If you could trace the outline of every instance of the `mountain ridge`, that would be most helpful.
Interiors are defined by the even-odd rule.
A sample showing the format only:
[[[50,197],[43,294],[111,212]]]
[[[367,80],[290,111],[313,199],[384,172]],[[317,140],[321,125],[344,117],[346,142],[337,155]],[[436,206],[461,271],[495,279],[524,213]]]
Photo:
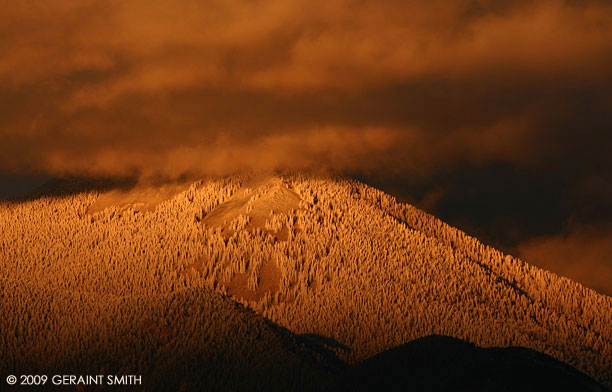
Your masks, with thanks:
[[[5,278],[26,281],[53,292],[64,289],[107,296],[136,295],[146,298],[162,293],[176,293],[188,289],[206,289],[231,298],[296,335],[313,334],[334,340],[350,351],[334,347],[332,352],[351,366],[371,356],[423,336],[439,334],[457,337],[484,347],[523,346],[542,352],[573,366],[608,386],[612,385],[612,331],[608,322],[612,314],[612,299],[596,293],[576,283],[537,268],[487,246],[430,215],[359,182],[339,177],[323,177],[299,173],[277,175],[251,190],[253,196],[282,203],[289,190],[300,198],[295,208],[266,211],[270,204],[248,199],[227,220],[211,223],[206,220],[251,184],[254,177],[248,173],[215,180],[199,181],[144,212],[129,206],[113,205],[92,214],[86,213],[105,193],[94,188],[58,192],[54,197],[39,197],[18,203],[0,203],[3,237],[0,241],[2,271],[7,271]],[[261,268],[272,261],[280,271],[279,287],[253,300],[233,297],[227,283],[242,273],[247,283],[243,290],[255,292],[262,282]],[[3,321],[8,328],[31,328],[16,316]],[[268,218],[249,229],[251,212]],[[10,341],[0,351],[10,352]],[[7,280],[3,280],[2,292],[7,291]]]
[[[369,358],[347,371],[329,390],[344,391],[368,391],[375,390],[398,391],[408,390],[431,391],[541,391],[607,391],[604,387],[570,366],[558,361],[551,357],[523,347],[491,348],[480,348],[471,343],[447,336],[429,335],[390,349]]]

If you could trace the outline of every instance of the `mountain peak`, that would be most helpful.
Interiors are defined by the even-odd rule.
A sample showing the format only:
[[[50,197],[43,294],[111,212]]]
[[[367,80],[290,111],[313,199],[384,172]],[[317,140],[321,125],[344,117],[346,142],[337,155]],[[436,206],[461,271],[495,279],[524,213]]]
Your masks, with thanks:
[[[186,184],[183,188],[157,191],[166,199],[149,209],[138,210],[138,201],[129,190],[115,206],[107,193],[91,189],[62,196],[1,205],[0,267],[4,271],[2,306],[11,314],[22,314],[25,303],[38,314],[54,306],[63,309],[37,328],[39,338],[26,342],[14,338],[0,350],[11,353],[11,362],[44,369],[50,365],[33,361],[30,352],[41,352],[49,364],[66,362],[66,354],[55,352],[48,338],[61,326],[67,326],[56,339],[65,347],[92,324],[91,314],[131,314],[135,318],[148,308],[155,323],[162,324],[165,338],[201,333],[189,312],[183,321],[183,293],[198,292],[200,296],[220,296],[241,305],[293,335],[321,336],[323,349],[351,366],[391,348],[431,334],[446,335],[485,347],[521,346],[541,352],[570,365],[608,386],[612,386],[612,300],[569,280],[527,264],[486,245],[426,213],[359,182],[339,177],[331,178],[298,173],[261,178],[244,174]],[[109,340],[111,331],[121,330],[127,346],[134,345],[130,321],[103,318],[86,338],[101,341]],[[29,329],[18,316],[2,319],[1,330]],[[109,351],[103,356],[108,362],[125,364],[120,354]],[[150,371],[151,361],[142,357],[140,371]],[[214,313],[215,306],[208,310],[218,317],[233,317],[230,312]],[[202,341],[198,347],[205,352],[211,348]],[[14,344],[20,344],[23,351],[13,352]],[[80,298],[77,305],[67,298]]]

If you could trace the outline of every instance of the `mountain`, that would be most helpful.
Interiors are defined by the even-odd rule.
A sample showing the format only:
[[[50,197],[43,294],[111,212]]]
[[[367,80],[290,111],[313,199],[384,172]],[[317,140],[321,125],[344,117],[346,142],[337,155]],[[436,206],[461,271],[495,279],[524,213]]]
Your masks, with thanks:
[[[519,347],[499,348],[479,348],[472,344],[455,338],[436,335],[430,335],[378,354],[346,372],[329,390],[338,391],[371,391],[375,390],[394,391],[454,391],[458,392],[519,391],[525,392],[548,391],[566,392],[581,391],[605,391],[603,387],[571,367],[551,357],[529,349]]]
[[[542,369],[555,368],[553,357],[578,371],[559,370],[578,383],[585,382],[578,370],[593,379],[593,385],[612,387],[612,299],[496,250],[429,215],[364,184],[349,179],[298,173],[265,176],[246,173],[224,178],[172,184],[101,183],[74,181],[55,182],[29,197],[0,203],[0,310],[0,375],[33,372],[68,372],[88,374],[142,374],[148,390],[200,390],[204,388],[227,390],[318,390],[333,386],[354,369],[372,369],[365,359],[430,335],[445,335],[483,347],[521,347],[551,356]],[[509,357],[526,364],[534,357],[507,348],[468,356],[502,362]],[[556,377],[557,373],[544,371],[541,381]]]

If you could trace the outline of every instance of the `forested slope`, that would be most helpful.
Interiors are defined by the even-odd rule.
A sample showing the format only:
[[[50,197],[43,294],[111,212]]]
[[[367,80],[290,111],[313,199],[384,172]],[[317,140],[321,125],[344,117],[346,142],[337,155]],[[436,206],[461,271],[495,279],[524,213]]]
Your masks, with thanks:
[[[141,375],[142,387],[124,387],[129,391],[139,390],[188,391],[213,390],[289,390],[317,390],[342,368],[334,357],[316,345],[305,345],[306,341],[246,310],[227,298],[223,298],[205,289],[190,289],[165,295],[141,297],[122,297],[34,288],[22,284],[1,282],[2,295],[0,306],[3,312],[0,374],[14,374]],[[0,390],[6,387],[3,380]]]
[[[73,307],[71,314],[82,314],[69,324],[80,330],[78,340],[92,343],[102,335],[136,339],[138,325],[152,306],[164,315],[166,336],[180,318],[181,302],[167,309],[151,298],[185,298],[186,293],[210,293],[230,296],[295,334],[311,334],[331,339],[336,355],[353,364],[384,350],[430,334],[450,335],[484,346],[525,346],[552,356],[571,365],[611,387],[612,381],[612,299],[568,280],[526,264],[485,245],[429,215],[361,183],[346,179],[297,174],[258,178],[248,173],[227,178],[195,182],[176,195],[140,211],[133,190],[129,195],[130,203],[120,203],[121,195],[113,194],[116,205],[105,208],[110,199],[94,187],[88,190],[66,184],[54,194],[0,204],[0,271],[2,317],[0,324],[3,339],[0,343],[3,362],[16,366],[34,355],[41,346],[64,343],[42,336],[43,343],[25,340],[26,335],[61,327],[57,316],[45,309]],[[114,324],[93,321],[111,314],[124,315]]]

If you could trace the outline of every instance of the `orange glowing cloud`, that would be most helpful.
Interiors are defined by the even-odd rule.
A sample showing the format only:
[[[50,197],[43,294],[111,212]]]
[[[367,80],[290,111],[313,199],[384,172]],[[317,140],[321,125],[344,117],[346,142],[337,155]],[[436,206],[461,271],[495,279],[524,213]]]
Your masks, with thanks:
[[[591,288],[608,295],[612,295],[612,231],[593,228],[587,228],[574,231],[566,235],[556,235],[531,239],[517,247],[519,256],[528,262],[561,275],[580,282]]]

